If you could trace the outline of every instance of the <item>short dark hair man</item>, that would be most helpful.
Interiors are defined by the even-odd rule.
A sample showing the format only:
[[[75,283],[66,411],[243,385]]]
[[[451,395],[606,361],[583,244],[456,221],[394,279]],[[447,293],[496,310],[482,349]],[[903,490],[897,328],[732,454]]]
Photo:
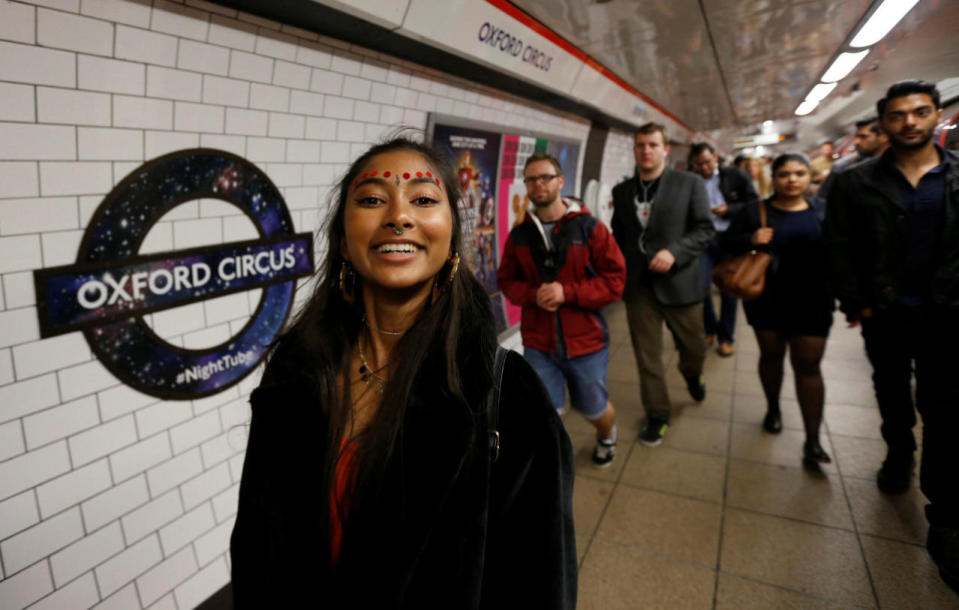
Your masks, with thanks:
[[[724,257],[719,245],[719,235],[729,227],[731,219],[746,205],[757,201],[758,197],[749,175],[743,170],[733,167],[719,167],[715,148],[709,142],[695,143],[690,150],[689,161],[690,169],[701,176],[705,182],[716,235],[701,257],[704,276],[704,322],[707,346],[718,337],[718,353],[725,358],[734,354],[734,336],[738,299],[723,292],[720,296],[721,305],[718,321],[714,308],[711,290],[711,275],[713,267]]]
[[[884,132],[880,129],[877,116],[855,122],[854,140],[855,153],[844,157],[836,161],[817,192],[818,197],[827,199],[837,176],[844,171],[857,164],[880,155],[888,148],[888,139]]]
[[[664,321],[672,332],[679,351],[679,367],[692,397],[699,402],[705,398],[705,384],[702,375],[706,349],[702,314],[703,276],[698,257],[713,238],[714,230],[705,186],[698,176],[665,167],[669,146],[664,127],[652,122],[638,128],[634,142],[636,175],[613,188],[612,230],[626,259],[627,273],[624,295],[631,338],[640,378],[641,397],[647,416],[638,439],[649,447],[659,444],[668,426],[671,414],[671,406],[666,384],[662,350],[662,328]]]
[[[930,525],[927,546],[946,583],[959,592],[959,489],[954,471],[959,463],[959,385],[954,378],[959,367],[959,164],[959,155],[942,150],[932,139],[941,114],[938,91],[932,83],[912,80],[895,83],[877,105],[880,127],[889,139],[890,149],[880,157],[840,173],[829,198],[825,229],[831,250],[835,289],[850,326],[861,322],[867,353],[874,370],[873,381],[882,419],[881,432],[889,450],[876,479],[880,490],[889,494],[908,491],[916,446],[912,431],[915,421],[910,380],[915,366],[916,405],[923,419],[923,448],[919,486],[929,501],[925,512]]]
[[[525,356],[543,381],[557,410],[564,405],[564,380],[569,389],[571,405],[597,429],[597,442],[592,458],[594,465],[604,467],[614,460],[616,437],[615,414],[606,385],[609,337],[606,324],[600,309],[621,297],[625,279],[625,262],[618,246],[607,228],[578,203],[560,196],[564,180],[559,162],[550,155],[538,153],[527,158],[524,170],[524,181],[534,209],[508,236],[498,273],[498,285],[510,301],[523,308],[521,330]]]

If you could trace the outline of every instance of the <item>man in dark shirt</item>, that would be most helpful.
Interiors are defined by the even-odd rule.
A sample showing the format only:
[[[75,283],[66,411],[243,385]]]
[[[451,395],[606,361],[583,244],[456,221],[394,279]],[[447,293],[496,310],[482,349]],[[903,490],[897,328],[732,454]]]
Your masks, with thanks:
[[[878,487],[887,494],[903,493],[909,489],[916,444],[911,430],[916,423],[911,390],[912,373],[915,369],[916,405],[923,419],[923,449],[919,486],[930,502],[925,511],[930,525],[927,547],[946,583],[959,591],[959,487],[954,470],[959,464],[959,385],[955,378],[959,363],[959,157],[936,146],[932,137],[942,114],[939,93],[931,82],[903,81],[892,86],[878,105],[880,127],[889,137],[890,149],[879,158],[856,166],[839,175],[828,201],[826,232],[831,249],[834,286],[850,325],[862,324],[867,353],[874,370],[873,380],[882,419],[881,431],[889,452],[877,476]]]

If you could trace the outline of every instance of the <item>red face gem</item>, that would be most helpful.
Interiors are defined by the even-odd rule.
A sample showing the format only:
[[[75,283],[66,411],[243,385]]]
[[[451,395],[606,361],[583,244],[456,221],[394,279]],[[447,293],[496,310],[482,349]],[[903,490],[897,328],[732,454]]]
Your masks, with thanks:
[[[357,187],[358,186],[360,181],[359,180],[358,178],[354,183],[354,187]]]
[[[366,179],[369,175],[368,173],[364,173],[362,177],[364,179]]]
[[[439,185],[440,185],[440,181],[439,179],[435,179],[436,184]]]
[[[389,171],[385,171],[383,175],[385,178],[389,178],[391,174],[391,172]]]
[[[371,176],[376,176],[378,172],[377,171],[373,171],[372,173],[371,171]]]
[[[406,171],[403,175],[403,177],[406,181],[407,180],[410,178],[410,174],[407,172]]]
[[[422,176],[423,178],[423,173],[421,172],[416,172],[416,176],[421,178]]]
[[[426,176],[431,178],[434,176],[430,173],[432,172],[427,171],[426,174]]]

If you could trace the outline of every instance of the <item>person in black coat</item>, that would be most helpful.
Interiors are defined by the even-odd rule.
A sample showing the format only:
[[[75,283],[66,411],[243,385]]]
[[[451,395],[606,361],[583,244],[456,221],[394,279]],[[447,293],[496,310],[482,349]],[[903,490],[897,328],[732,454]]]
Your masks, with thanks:
[[[723,248],[733,254],[741,254],[754,249],[766,249],[773,255],[773,263],[767,272],[763,293],[756,299],[743,303],[748,323],[753,327],[760,350],[758,369],[767,404],[763,426],[768,432],[779,433],[782,427],[779,398],[783,377],[783,363],[787,348],[795,375],[796,391],[806,434],[803,456],[803,463],[812,467],[832,460],[820,445],[819,432],[823,416],[824,384],[820,367],[832,321],[833,299],[827,276],[826,250],[817,209],[804,195],[812,177],[808,159],[802,154],[789,153],[778,156],[772,165],[774,195],[763,203],[767,217],[766,227],[761,226],[759,203],[745,207],[734,219],[722,239]]]
[[[402,138],[373,147],[355,162],[340,183],[327,233],[329,245],[313,296],[274,348],[259,387],[251,394],[252,418],[240,489],[239,508],[230,544],[235,608],[493,608],[518,606],[569,609],[575,606],[577,564],[572,512],[572,451],[568,437],[536,373],[515,353],[508,354],[501,380],[493,379],[492,363],[496,347],[493,316],[486,292],[459,258],[461,243],[457,181],[449,165],[426,146]],[[498,421],[487,421],[487,400],[495,383],[501,385]],[[490,429],[497,430],[501,444],[497,457],[490,444]]]

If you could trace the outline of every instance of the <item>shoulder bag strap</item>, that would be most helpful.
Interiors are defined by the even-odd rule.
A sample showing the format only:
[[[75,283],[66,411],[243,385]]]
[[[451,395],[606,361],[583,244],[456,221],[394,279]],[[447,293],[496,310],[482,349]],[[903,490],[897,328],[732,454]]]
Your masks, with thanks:
[[[487,397],[487,419],[489,430],[489,437],[491,462],[495,463],[498,459],[500,451],[500,434],[497,428],[501,388],[504,368],[508,351],[498,345],[494,361],[493,370],[493,386]]]

